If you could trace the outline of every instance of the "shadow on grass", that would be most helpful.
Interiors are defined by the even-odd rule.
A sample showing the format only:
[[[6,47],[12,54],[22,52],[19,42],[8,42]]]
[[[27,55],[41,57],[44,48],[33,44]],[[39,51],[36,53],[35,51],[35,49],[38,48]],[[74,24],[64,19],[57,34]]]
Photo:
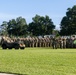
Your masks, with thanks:
[[[2,73],[14,75],[29,75],[27,74],[20,74],[16,73],[6,72],[1,72],[0,70],[0,73]]]

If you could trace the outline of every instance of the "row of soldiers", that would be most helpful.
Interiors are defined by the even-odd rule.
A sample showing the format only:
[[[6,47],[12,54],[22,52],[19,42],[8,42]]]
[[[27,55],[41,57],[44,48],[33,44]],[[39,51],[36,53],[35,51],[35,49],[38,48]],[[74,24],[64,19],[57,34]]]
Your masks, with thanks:
[[[55,37],[44,37],[38,38],[40,37],[35,37],[21,38],[13,38],[5,37],[5,41],[6,40],[9,42],[22,41],[23,41],[27,48],[28,47],[48,47],[57,48],[55,49],[60,48],[76,48],[76,45],[74,41],[76,40],[76,38],[72,37],[73,38],[69,38]]]
[[[65,48],[76,48],[76,38],[75,37],[65,38],[59,37],[61,38],[53,38],[52,47],[56,49],[58,48],[62,48],[60,49]]]
[[[73,42],[76,40],[76,38],[72,37],[73,38],[67,38],[57,37],[53,37],[55,38],[51,37],[50,38],[48,37],[41,38],[35,37],[32,37],[28,38],[19,38],[25,43],[26,47],[46,47],[59,48],[76,48],[76,43]]]

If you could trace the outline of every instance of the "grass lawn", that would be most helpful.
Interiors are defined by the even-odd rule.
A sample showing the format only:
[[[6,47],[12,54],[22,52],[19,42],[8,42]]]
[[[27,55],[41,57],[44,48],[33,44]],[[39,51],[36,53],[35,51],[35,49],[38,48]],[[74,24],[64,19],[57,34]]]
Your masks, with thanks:
[[[27,48],[24,50],[16,50],[12,49],[14,50],[8,50],[10,49],[4,50],[0,49],[0,72],[13,73],[25,75],[76,75],[76,49],[58,49],[42,48]]]

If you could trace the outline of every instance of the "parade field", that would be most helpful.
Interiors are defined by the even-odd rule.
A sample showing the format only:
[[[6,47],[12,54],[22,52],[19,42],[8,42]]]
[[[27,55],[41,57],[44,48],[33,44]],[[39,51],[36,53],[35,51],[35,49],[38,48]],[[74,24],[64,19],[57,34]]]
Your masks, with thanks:
[[[12,49],[2,50],[0,47],[0,72],[2,73],[6,73],[20,75],[76,75],[76,49],[59,49],[43,48],[26,48],[23,50],[16,50],[14,49],[10,50]]]

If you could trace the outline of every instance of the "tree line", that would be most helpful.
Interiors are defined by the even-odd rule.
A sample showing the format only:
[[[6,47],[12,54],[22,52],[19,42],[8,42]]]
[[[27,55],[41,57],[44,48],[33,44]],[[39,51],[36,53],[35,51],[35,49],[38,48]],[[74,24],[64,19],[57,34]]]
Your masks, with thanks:
[[[26,18],[19,17],[15,19],[9,20],[8,22],[4,21],[3,22],[1,26],[1,35],[6,35],[19,36],[28,36],[26,35],[35,36],[44,35],[49,34],[47,35],[52,34],[52,32],[55,28],[55,26],[52,21],[49,17],[49,16],[46,15],[45,17],[37,15],[31,19],[34,20],[30,23],[28,25],[25,19]]]
[[[62,19],[60,23],[60,30],[58,31],[59,30],[55,30],[56,24],[55,26],[51,18],[47,15],[45,16],[41,16],[36,14],[35,17],[32,18],[32,22],[28,24],[27,23],[25,18],[19,17],[15,19],[12,19],[7,22],[8,21],[3,21],[3,22],[0,27],[1,28],[0,33],[2,35],[18,36],[28,36],[28,35],[32,36],[36,36],[43,35],[41,36],[46,35],[54,34],[57,35],[71,35],[76,34],[76,6],[75,4],[72,8],[68,8],[66,14]]]

